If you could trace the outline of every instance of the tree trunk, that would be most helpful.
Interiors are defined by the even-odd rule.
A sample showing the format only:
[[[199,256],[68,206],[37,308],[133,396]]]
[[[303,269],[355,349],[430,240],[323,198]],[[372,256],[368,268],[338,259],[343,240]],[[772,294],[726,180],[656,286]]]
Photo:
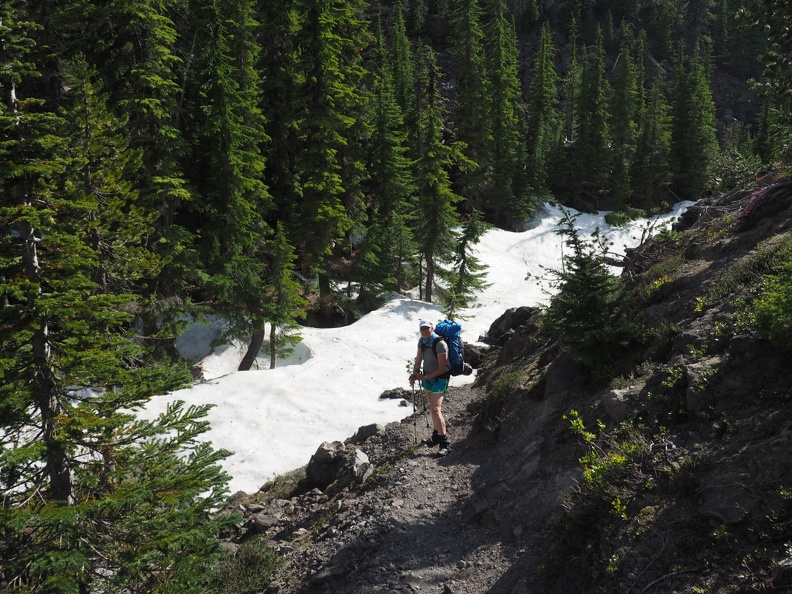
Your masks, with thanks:
[[[328,324],[332,323],[333,317],[333,312],[332,293],[330,283],[330,278],[326,275],[321,273],[318,275],[319,295],[319,316],[322,321]]]
[[[42,439],[46,447],[46,466],[45,471],[49,480],[49,497],[54,500],[68,502],[71,495],[71,480],[65,453],[57,440],[57,427],[55,419],[62,412],[58,398],[56,374],[51,365],[51,350],[49,340],[49,327],[47,317],[39,321],[39,326],[34,332],[31,340],[34,368],[34,381],[37,387],[39,408],[41,413],[42,431]],[[20,235],[23,239],[22,256],[22,264],[25,275],[32,283],[38,283],[40,270],[37,255],[37,240],[34,229],[28,222],[20,224]],[[27,295],[28,307],[34,311],[40,289]]]
[[[426,255],[426,276],[424,298],[428,303],[432,303],[432,289],[434,280],[435,270],[435,265],[433,257]]]
[[[263,344],[266,333],[265,329],[263,328],[259,330],[256,330],[253,334],[246,353],[239,365],[238,371],[249,371],[258,355]]]
[[[270,369],[274,369],[276,367],[277,351],[277,327],[275,324],[271,324],[270,339]]]

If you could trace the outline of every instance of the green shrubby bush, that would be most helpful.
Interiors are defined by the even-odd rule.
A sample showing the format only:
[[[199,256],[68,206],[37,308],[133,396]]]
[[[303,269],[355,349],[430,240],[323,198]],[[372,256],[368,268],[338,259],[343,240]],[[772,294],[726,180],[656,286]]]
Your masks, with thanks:
[[[782,252],[777,273],[766,276],[762,290],[754,305],[757,325],[766,332],[770,340],[779,347],[792,351],[792,241],[789,241]]]

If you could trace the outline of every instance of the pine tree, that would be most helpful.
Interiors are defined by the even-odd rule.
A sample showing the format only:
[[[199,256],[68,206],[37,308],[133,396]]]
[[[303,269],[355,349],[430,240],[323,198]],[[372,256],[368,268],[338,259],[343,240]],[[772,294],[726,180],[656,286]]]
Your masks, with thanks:
[[[537,193],[547,193],[548,159],[556,141],[558,130],[557,110],[558,94],[558,78],[554,64],[555,49],[552,42],[552,33],[548,22],[542,26],[539,49],[535,58],[531,82],[530,95],[528,103],[528,121],[526,139],[528,150],[528,161],[527,166],[529,183]]]
[[[525,220],[532,205],[528,198],[523,164],[525,156],[523,148],[525,121],[521,88],[518,72],[518,55],[515,30],[507,15],[505,0],[492,0],[488,12],[491,17],[485,28],[485,40],[486,70],[488,75],[491,100],[490,128],[492,137],[488,152],[490,174],[485,203],[483,209],[488,219],[504,227],[508,227]]]
[[[481,25],[482,15],[478,0],[461,0],[451,15],[450,25],[452,41],[450,51],[453,57],[453,65],[457,75],[456,106],[454,113],[454,128],[458,138],[467,145],[467,156],[476,163],[477,167],[469,169],[466,175],[461,175],[458,181],[460,191],[472,205],[480,206],[486,193],[486,186],[490,165],[488,150],[491,139],[490,122],[487,116],[490,112],[491,100],[491,91],[485,68],[483,39],[484,35]]]
[[[203,169],[205,194],[201,210],[206,220],[201,233],[202,250],[207,268],[206,286],[229,321],[228,336],[249,340],[248,349],[239,366],[240,371],[251,369],[265,338],[267,288],[263,281],[263,253],[269,229],[264,222],[271,200],[267,189],[262,181],[265,164],[258,143],[265,140],[265,120],[259,108],[260,83],[256,66],[258,49],[252,38],[256,25],[252,18],[251,0],[225,0],[221,14],[217,0],[201,0],[197,11],[203,18],[208,38],[200,40],[203,53],[199,61],[204,83],[202,91],[204,106],[203,138],[207,160]]]
[[[0,218],[8,223],[1,240],[4,257],[0,263],[8,303],[0,311],[0,400],[2,407],[0,482],[4,504],[1,514],[2,589],[68,592],[111,591],[200,591],[220,550],[219,534],[232,518],[209,516],[223,504],[227,478],[217,464],[226,455],[197,440],[207,430],[206,407],[170,406],[167,413],[153,421],[140,421],[132,414],[156,394],[171,390],[190,379],[186,369],[153,362],[148,342],[135,335],[132,312],[144,310],[146,305],[135,293],[146,279],[158,274],[163,264],[145,248],[155,214],[146,209],[128,179],[140,157],[125,141],[126,124],[108,111],[84,64],[76,63],[73,72],[67,71],[63,114],[26,112],[36,101],[6,103],[0,120],[4,149],[37,147],[37,155],[16,151],[15,166],[24,165],[25,177],[19,177],[11,167],[0,174],[0,184],[17,188],[17,199],[0,207]],[[16,81],[15,96],[22,97],[30,71]]]
[[[414,218],[416,226],[415,233],[418,250],[426,264],[423,299],[431,303],[441,262],[448,260],[457,241],[458,216],[453,206],[463,198],[452,191],[448,171],[454,165],[465,161],[459,147],[453,143],[446,143],[443,136],[444,116],[441,96],[436,82],[439,75],[434,51],[421,45],[419,55],[426,58],[427,80],[428,85],[424,93],[426,101],[418,122],[421,139],[422,152],[416,163],[417,191],[417,202]]]

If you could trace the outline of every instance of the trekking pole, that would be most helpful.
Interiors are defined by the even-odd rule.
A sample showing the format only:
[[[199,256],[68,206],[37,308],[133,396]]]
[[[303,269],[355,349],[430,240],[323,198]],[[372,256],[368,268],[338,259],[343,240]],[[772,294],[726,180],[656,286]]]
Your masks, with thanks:
[[[412,392],[413,415],[414,433],[414,444],[417,444],[417,429],[416,410],[415,397],[415,393],[414,380],[411,384]]]

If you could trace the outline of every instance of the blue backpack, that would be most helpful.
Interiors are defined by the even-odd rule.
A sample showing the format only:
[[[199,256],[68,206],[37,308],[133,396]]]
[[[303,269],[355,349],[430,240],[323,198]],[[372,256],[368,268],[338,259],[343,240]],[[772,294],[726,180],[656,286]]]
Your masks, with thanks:
[[[448,344],[449,350],[449,355],[450,373],[452,376],[465,375],[469,375],[473,372],[472,367],[464,362],[464,346],[461,336],[461,332],[462,328],[460,323],[446,318],[445,320],[438,322],[433,331]],[[436,347],[434,342],[432,348],[436,355]]]

